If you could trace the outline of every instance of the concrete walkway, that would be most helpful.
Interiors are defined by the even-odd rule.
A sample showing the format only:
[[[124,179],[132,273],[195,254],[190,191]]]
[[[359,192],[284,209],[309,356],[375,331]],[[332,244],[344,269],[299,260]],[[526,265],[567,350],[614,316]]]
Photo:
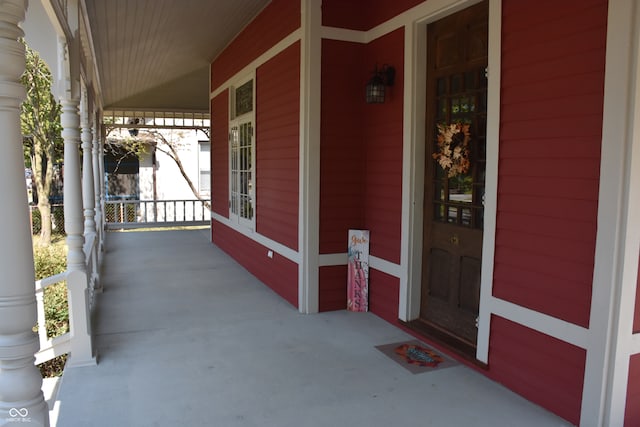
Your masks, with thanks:
[[[333,312],[316,315],[302,315],[208,241],[208,230],[181,231],[109,233],[103,272],[104,293],[99,295],[94,324],[99,361],[97,366],[66,369],[57,396],[58,426],[153,426],[286,427],[399,426],[561,426],[567,423],[463,365],[414,375],[374,347],[413,338],[370,313]]]

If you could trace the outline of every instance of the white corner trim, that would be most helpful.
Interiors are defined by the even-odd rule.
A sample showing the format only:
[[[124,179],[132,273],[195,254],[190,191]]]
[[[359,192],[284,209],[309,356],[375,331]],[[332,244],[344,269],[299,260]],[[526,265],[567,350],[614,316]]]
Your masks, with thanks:
[[[404,38],[405,59],[404,79],[403,132],[402,206],[399,303],[398,315],[401,320],[406,322],[417,319],[420,315],[423,238],[425,151],[425,142],[426,110],[426,66],[427,25],[415,23],[405,31]]]
[[[596,243],[593,277],[590,322],[590,337],[587,355],[581,411],[581,420],[588,420],[587,425],[623,425],[624,419],[635,296],[637,269],[639,241],[638,232],[638,215],[637,192],[637,185],[631,181],[638,178],[638,134],[640,126],[637,119],[638,97],[638,25],[639,8],[636,0],[618,0],[609,3],[608,7],[602,138]],[[633,264],[636,271],[630,271]]]
[[[323,254],[319,255],[319,267],[337,266],[348,265],[348,253],[343,253]]]
[[[526,327],[581,348],[587,348],[589,341],[589,330],[580,326],[512,303],[495,297],[491,297],[489,303],[491,309],[491,313]]]
[[[489,9],[489,32],[488,77],[487,134],[484,217],[483,240],[478,331],[476,358],[484,363],[488,363],[491,314],[492,310],[493,280],[495,257],[495,241],[497,222],[498,173],[500,129],[501,54],[502,0],[490,0]]]
[[[209,99],[210,101],[229,87],[232,83],[238,79],[238,76],[243,76],[255,71],[259,67],[282,52],[297,41],[301,40],[302,34],[302,29],[300,28],[291,33],[269,49],[264,53],[252,61],[212,91],[210,93]]]
[[[401,270],[400,265],[391,262],[375,256],[369,255],[369,267],[382,272],[391,276],[399,278],[401,277]]]
[[[319,312],[319,238],[320,221],[319,217],[320,203],[320,139],[321,87],[321,0],[300,0],[301,4],[301,33],[302,37],[301,50],[300,77],[299,164],[299,197],[298,244],[300,255],[298,289],[298,311],[307,314]]]
[[[211,216],[212,221],[215,221],[234,230],[236,232],[275,252],[289,260],[300,265],[301,259],[300,254],[294,250],[243,226],[240,225],[217,213],[213,212],[212,211]]]

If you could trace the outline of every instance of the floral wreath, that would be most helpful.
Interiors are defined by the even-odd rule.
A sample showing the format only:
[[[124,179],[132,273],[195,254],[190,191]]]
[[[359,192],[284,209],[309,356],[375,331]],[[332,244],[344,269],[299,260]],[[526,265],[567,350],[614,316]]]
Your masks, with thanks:
[[[438,142],[438,151],[431,155],[446,172],[449,178],[455,177],[456,175],[466,173],[470,167],[470,162],[469,158],[470,152],[469,148],[470,136],[469,129],[471,124],[464,124],[459,122],[447,125],[441,124],[437,124],[438,132],[437,140]]]

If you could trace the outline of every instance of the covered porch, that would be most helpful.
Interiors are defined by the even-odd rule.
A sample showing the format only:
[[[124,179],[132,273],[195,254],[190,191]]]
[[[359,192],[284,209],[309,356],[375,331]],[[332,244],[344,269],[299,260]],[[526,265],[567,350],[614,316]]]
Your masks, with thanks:
[[[566,422],[462,364],[431,372],[414,374],[375,348],[380,345],[406,341],[414,338],[371,313],[331,312],[310,316],[302,315],[209,241],[209,229],[182,231],[108,233],[106,241],[102,292],[99,296],[94,319],[95,344],[100,360],[96,366],[66,368],[57,396],[52,421],[57,417],[59,426],[97,426],[214,425],[225,426],[412,425],[420,418],[421,425],[476,426],[561,426]]]

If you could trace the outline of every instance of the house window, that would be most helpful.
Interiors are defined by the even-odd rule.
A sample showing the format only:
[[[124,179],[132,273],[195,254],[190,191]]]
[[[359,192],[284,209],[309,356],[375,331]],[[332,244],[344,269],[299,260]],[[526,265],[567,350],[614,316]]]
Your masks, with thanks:
[[[254,89],[253,78],[231,89],[230,111],[229,150],[230,213],[230,219],[249,228],[254,230],[255,216],[255,160],[254,111]]]
[[[211,146],[209,141],[199,141],[199,191],[201,195],[206,196],[210,196],[210,175],[211,177],[210,168],[210,146]]]

